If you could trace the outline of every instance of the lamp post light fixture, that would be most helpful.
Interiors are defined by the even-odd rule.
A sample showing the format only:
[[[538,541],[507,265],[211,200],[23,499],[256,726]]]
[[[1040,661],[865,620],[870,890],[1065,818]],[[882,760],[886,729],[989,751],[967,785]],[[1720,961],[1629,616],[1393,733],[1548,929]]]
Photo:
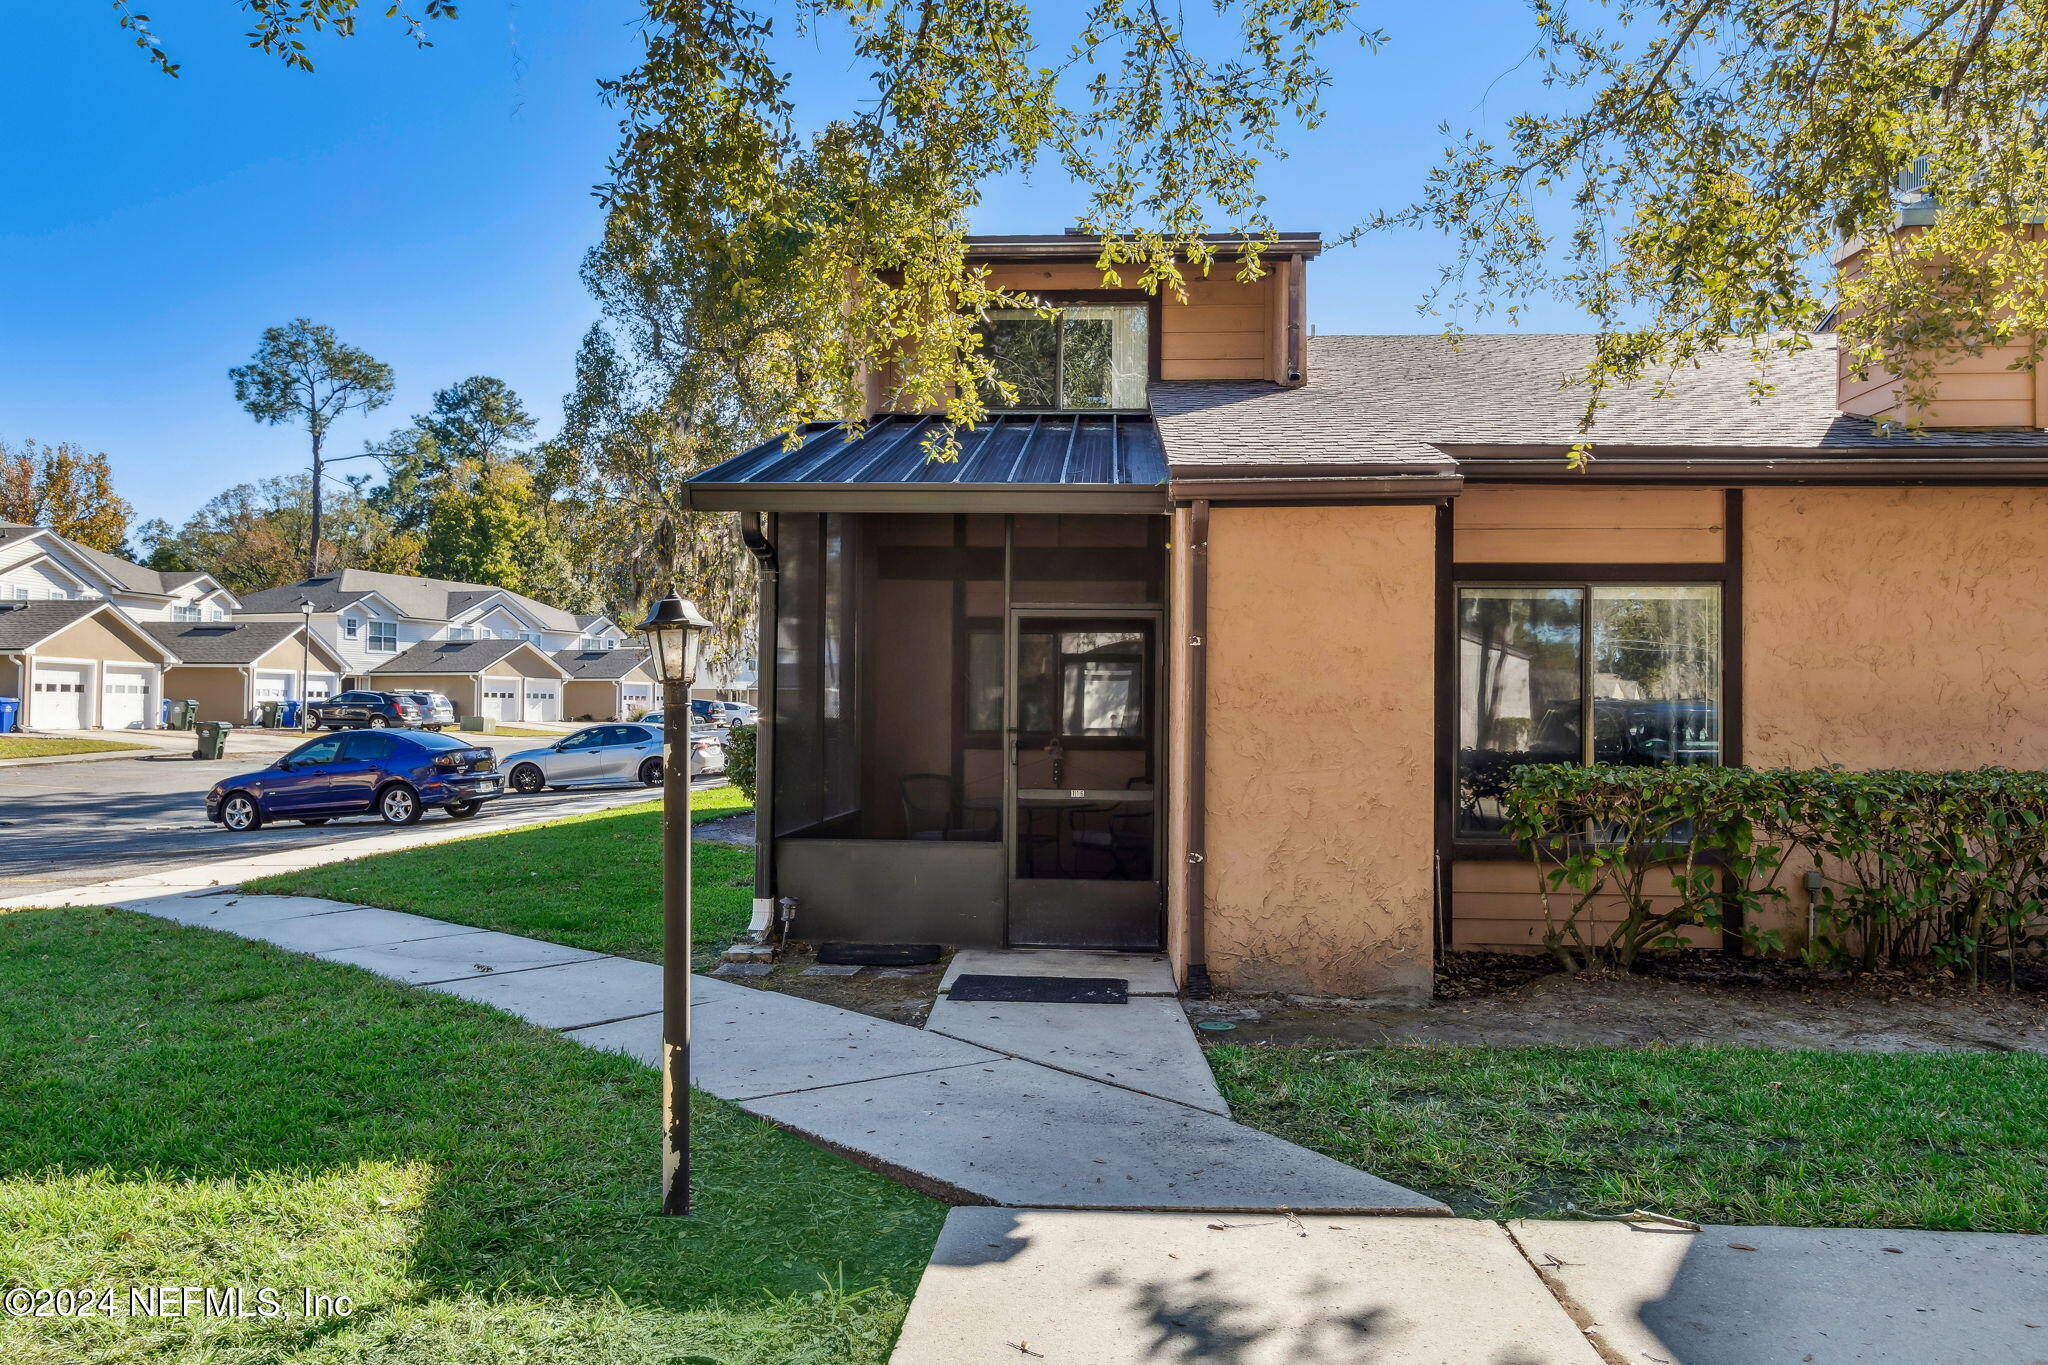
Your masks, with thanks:
[[[695,681],[703,636],[711,623],[692,605],[673,593],[656,603],[638,629],[649,637],[651,663],[663,689],[663,1133],[664,1141],[662,1213],[684,1216],[690,1212],[688,1088],[689,1084],[691,933],[690,876],[690,686]]]

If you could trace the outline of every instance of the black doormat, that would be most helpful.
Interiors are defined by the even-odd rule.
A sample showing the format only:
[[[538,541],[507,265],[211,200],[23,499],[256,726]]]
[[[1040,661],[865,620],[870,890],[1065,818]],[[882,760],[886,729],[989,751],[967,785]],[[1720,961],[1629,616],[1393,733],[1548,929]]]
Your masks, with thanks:
[[[942,950],[938,944],[900,944],[828,942],[819,946],[816,956],[817,963],[829,965],[904,966],[927,964],[937,962]]]
[[[954,979],[949,998],[955,1002],[1060,1003],[1127,1004],[1126,979],[1099,977],[1060,977],[963,974]]]

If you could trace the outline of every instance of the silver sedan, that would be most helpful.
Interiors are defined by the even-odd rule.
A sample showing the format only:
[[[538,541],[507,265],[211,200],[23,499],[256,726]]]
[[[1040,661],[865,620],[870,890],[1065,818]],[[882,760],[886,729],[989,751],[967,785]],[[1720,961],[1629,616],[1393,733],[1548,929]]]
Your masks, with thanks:
[[[550,746],[521,751],[499,761],[511,789],[522,794],[583,785],[631,783],[654,786],[662,781],[663,730],[657,724],[619,723],[590,726],[571,733]]]

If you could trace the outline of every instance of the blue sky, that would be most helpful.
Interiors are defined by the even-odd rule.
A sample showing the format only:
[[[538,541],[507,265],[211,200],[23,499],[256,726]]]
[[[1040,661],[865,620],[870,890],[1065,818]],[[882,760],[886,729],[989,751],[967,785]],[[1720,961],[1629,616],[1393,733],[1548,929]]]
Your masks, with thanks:
[[[434,389],[480,372],[508,380],[547,427],[557,421],[577,341],[596,315],[575,274],[600,220],[590,189],[601,177],[615,126],[594,85],[633,62],[637,7],[623,0],[466,0],[460,21],[433,26],[434,48],[416,50],[397,27],[368,17],[354,40],[317,42],[312,76],[245,49],[225,0],[167,0],[147,6],[183,77],[159,75],[99,2],[0,8],[0,203],[0,438],[74,441],[107,452],[138,517],[180,520],[229,484],[303,468],[304,432],[255,424],[234,403],[225,372],[248,357],[263,326],[307,314],[396,367],[399,387],[391,406],[340,425],[333,450],[354,450],[425,408]],[[1491,124],[1536,95],[1524,59],[1534,35],[1526,6],[1508,0],[1364,12],[1392,41],[1377,53],[1342,47],[1327,125],[1295,139],[1293,158],[1269,168],[1264,184],[1278,226],[1335,232],[1410,197],[1441,150],[1440,122]],[[1311,321],[1323,332],[1433,331],[1414,306],[1448,253],[1439,238],[1382,236],[1326,256],[1310,272]],[[977,231],[1057,231],[1071,221],[1076,196],[1058,179],[992,186]],[[858,75],[824,44],[788,43],[801,109],[820,118],[862,90]],[[1577,316],[1558,308],[1529,318],[1542,331],[1577,328]]]

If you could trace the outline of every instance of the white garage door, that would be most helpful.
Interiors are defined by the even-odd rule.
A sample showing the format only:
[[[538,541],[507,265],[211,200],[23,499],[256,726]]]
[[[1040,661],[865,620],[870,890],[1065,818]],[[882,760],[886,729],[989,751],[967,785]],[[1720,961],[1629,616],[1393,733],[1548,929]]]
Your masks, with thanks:
[[[647,684],[624,683],[622,687],[623,702],[626,718],[636,718],[641,712],[653,708],[652,686]]]
[[[325,700],[340,692],[339,681],[334,675],[322,674],[309,674],[306,686],[308,700]]]
[[[526,719],[532,720],[557,721],[561,720],[560,707],[560,684],[555,681],[527,679],[525,683]]]
[[[148,726],[151,695],[150,669],[108,665],[104,671],[100,723],[103,729],[139,729]]]
[[[259,671],[255,678],[255,697],[258,702],[269,701],[281,701],[290,699],[296,691],[296,674],[279,671]]]
[[[38,662],[33,667],[28,726],[39,729],[82,729],[87,725],[90,666]]]
[[[484,678],[482,682],[482,714],[489,719],[511,722],[520,719],[518,679]]]

